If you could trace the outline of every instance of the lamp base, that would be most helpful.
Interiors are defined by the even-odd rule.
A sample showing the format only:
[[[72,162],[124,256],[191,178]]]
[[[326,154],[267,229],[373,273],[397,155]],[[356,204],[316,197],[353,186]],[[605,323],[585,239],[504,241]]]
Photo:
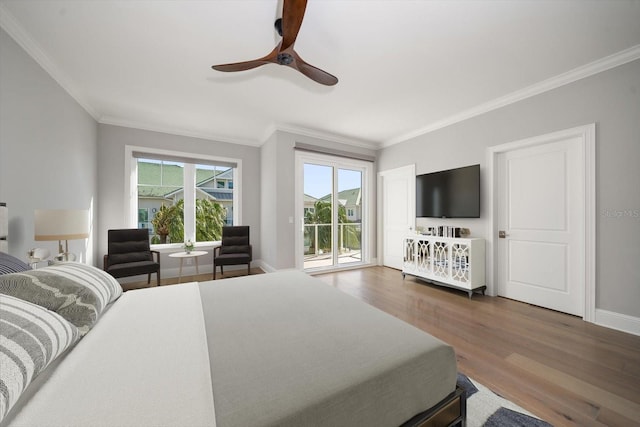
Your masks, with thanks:
[[[57,262],[76,261],[76,256],[74,253],[66,252],[62,252],[57,255],[53,259]]]

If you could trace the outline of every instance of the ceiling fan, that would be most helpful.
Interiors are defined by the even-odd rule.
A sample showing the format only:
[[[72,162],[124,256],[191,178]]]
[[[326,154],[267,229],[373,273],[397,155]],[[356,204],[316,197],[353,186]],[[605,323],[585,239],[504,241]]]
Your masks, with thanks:
[[[263,57],[253,60],[242,62],[217,65],[212,66],[212,68],[219,71],[228,72],[243,71],[255,68],[259,66],[271,63],[288,66],[300,72],[311,79],[321,84],[330,86],[334,85],[339,81],[336,77],[324,71],[305,62],[297,53],[294,49],[294,45],[303,20],[307,2],[307,0],[284,0],[283,9],[283,16],[275,21],[275,27],[282,39],[278,44],[270,53]]]

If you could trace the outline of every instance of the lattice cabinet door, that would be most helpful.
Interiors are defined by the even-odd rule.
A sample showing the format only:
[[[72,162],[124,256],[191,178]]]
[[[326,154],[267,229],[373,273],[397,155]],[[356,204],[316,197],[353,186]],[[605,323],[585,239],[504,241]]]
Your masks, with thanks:
[[[451,259],[451,280],[457,282],[465,287],[469,285],[470,281],[470,266],[469,262],[470,244],[466,242],[464,243],[453,243],[450,245]]]
[[[437,240],[433,240],[431,244],[433,249],[432,258],[433,258],[432,265],[432,272],[435,277],[442,279],[446,279],[450,276],[449,272],[448,247],[449,246],[447,242]]]
[[[404,261],[403,259],[403,272],[412,272],[416,271],[416,251],[417,239],[408,237],[403,240]]]
[[[432,268],[431,261],[432,263],[432,258],[430,253],[431,243],[427,240],[419,239],[416,243],[416,268],[419,273],[429,273]]]

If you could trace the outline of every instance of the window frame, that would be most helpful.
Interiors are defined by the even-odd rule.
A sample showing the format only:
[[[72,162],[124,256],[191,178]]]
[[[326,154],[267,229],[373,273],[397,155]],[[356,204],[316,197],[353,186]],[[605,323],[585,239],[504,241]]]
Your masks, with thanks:
[[[144,155],[154,156],[175,157],[175,161],[188,162],[193,165],[208,163],[236,164],[233,168],[233,224],[241,225],[242,201],[242,159],[218,156],[173,150],[168,150],[141,146],[125,145],[124,214],[124,223],[127,228],[138,228],[138,206],[137,160],[140,155],[134,156],[134,152]],[[185,239],[195,240],[195,210],[192,222],[185,219]],[[181,248],[183,243],[152,244],[153,249],[160,250]],[[196,242],[195,246],[211,246],[214,242]],[[185,192],[185,209],[187,208],[186,191]],[[187,229],[188,222],[191,229]]]

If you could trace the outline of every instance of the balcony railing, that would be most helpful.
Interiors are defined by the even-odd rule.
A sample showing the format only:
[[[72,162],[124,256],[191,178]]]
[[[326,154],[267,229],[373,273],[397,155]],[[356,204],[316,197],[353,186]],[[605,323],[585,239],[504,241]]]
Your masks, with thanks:
[[[304,224],[304,252],[305,256],[317,256],[332,251],[333,240],[332,229],[332,224]],[[347,252],[361,249],[361,223],[338,223],[338,237],[339,253]]]

